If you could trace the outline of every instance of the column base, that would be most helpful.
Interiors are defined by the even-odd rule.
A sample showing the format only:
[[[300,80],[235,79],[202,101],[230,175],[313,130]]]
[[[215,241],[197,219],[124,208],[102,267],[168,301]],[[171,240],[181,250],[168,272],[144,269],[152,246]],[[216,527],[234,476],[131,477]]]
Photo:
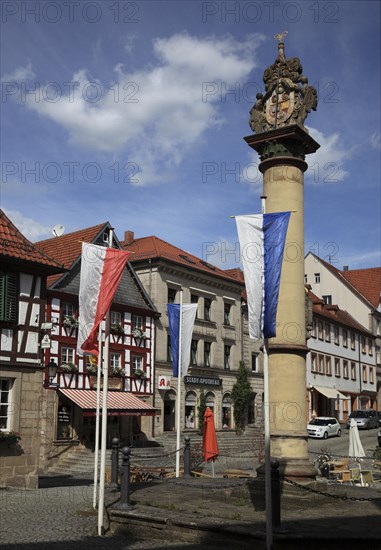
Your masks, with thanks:
[[[318,474],[317,470],[311,462],[307,459],[300,459],[290,458],[290,459],[274,457],[273,456],[270,458],[277,458],[280,464],[279,467],[279,473],[281,477],[285,477],[297,481],[304,481],[302,480],[310,481],[315,479]],[[262,464],[256,469],[258,477],[265,477],[265,466],[266,465]]]

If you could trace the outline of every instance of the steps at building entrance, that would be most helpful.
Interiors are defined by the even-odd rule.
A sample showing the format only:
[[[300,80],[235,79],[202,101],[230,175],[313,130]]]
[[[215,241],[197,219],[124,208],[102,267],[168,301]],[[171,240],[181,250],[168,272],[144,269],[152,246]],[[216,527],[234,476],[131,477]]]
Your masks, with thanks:
[[[220,455],[216,463],[218,470],[232,468],[251,468],[260,461],[263,456],[263,438],[262,431],[257,428],[249,428],[241,435],[236,435],[234,431],[217,431],[217,437]],[[131,464],[150,467],[175,467],[176,459],[176,432],[170,432],[157,436],[151,440],[147,440],[131,447]],[[84,446],[78,446],[70,449],[45,471],[43,475],[54,476],[69,475],[75,477],[92,479],[94,470],[94,450]],[[202,437],[195,432],[181,433],[180,447],[184,447],[184,435],[190,435],[191,450],[197,449],[197,456],[199,456],[202,448]],[[111,449],[106,450],[106,466],[111,466]],[[99,451],[98,468],[100,468],[100,453]],[[179,458],[182,462],[182,450]],[[119,455],[121,461],[121,453]]]

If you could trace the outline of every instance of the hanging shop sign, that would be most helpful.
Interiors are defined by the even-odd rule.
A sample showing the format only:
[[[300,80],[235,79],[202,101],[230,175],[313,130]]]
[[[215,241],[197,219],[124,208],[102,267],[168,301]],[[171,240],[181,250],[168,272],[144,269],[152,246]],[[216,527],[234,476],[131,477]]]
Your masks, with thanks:
[[[171,377],[169,376],[162,375],[158,376],[158,389],[161,390],[165,390],[171,387]]]

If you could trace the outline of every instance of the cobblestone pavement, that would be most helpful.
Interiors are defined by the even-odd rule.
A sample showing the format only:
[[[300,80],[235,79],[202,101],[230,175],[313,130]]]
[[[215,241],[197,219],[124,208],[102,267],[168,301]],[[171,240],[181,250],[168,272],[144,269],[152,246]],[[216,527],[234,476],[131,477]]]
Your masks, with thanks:
[[[108,533],[103,537],[97,536],[97,512],[92,509],[93,489],[91,485],[82,486],[53,487],[34,490],[15,489],[9,490],[0,490],[0,546],[2,550],[146,550],[154,550],[182,548],[189,550],[195,550],[199,545],[179,543],[168,543],[164,540],[141,541],[121,536],[112,536]],[[105,525],[107,530],[108,523],[106,518]]]

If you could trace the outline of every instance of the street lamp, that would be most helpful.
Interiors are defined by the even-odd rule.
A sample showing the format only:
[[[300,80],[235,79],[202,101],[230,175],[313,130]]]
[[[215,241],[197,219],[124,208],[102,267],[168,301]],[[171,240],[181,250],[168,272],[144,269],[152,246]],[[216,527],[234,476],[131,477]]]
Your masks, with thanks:
[[[53,359],[48,363],[47,368],[47,375],[48,375],[45,383],[45,387],[50,388],[56,388],[58,385],[58,383],[54,384],[52,382],[56,376],[57,374],[58,366],[56,362]]]

